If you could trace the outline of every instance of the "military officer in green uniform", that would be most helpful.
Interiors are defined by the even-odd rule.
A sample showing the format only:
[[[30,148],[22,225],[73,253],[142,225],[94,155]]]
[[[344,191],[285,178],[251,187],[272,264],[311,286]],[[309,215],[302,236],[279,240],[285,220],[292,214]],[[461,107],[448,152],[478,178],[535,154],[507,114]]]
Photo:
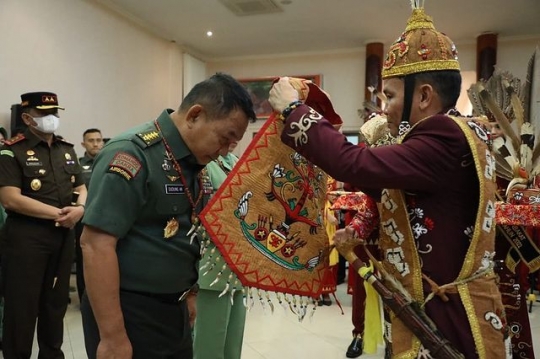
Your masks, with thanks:
[[[61,348],[63,340],[63,319],[67,308],[69,295],[69,280],[73,258],[74,239],[72,227],[83,217],[86,190],[73,145],[57,138],[54,134],[59,124],[58,110],[62,109],[55,94],[48,92],[34,92],[21,95],[22,119],[28,127],[24,133],[6,141],[0,151],[0,201],[7,213],[7,219],[5,224],[2,263],[4,282],[5,305],[3,329],[3,358],[30,358],[35,329],[39,346],[39,358],[64,358]]]
[[[206,164],[221,155],[227,154],[229,144],[242,138],[250,119],[255,119],[252,102],[244,87],[229,75],[217,74],[198,84],[186,96],[178,110],[165,110],[156,120],[137,127],[111,140],[98,156],[94,165],[81,241],[85,270],[86,291],[83,297],[82,310],[86,349],[89,358],[192,358],[191,326],[194,319],[195,303],[194,289],[198,278],[198,263],[200,256],[200,245],[198,239],[190,233],[198,212],[202,209],[204,192],[211,193],[209,180],[202,180],[199,174]]]
[[[103,138],[100,130],[96,128],[91,128],[84,131],[83,136],[83,140],[81,143],[85,150],[84,156],[79,158],[79,162],[82,168],[82,172],[86,187],[89,188],[89,184],[93,168],[94,161],[97,155],[103,146]],[[80,303],[84,291],[85,290],[84,275],[82,252],[80,245],[80,235],[81,237],[83,227],[82,222],[78,222],[75,228],[75,253],[76,275],[76,285]]]

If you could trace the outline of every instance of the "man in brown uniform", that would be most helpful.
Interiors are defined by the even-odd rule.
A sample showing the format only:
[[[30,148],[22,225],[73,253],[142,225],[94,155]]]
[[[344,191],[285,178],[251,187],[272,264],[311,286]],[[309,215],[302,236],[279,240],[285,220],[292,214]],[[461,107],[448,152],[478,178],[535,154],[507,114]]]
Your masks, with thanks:
[[[22,94],[22,118],[28,127],[24,133],[6,141],[0,152],[0,203],[6,209],[7,217],[4,230],[5,240],[3,244],[2,265],[4,279],[5,309],[3,332],[3,354],[6,359],[31,357],[33,338],[37,318],[37,337],[40,350],[38,358],[64,358],[61,348],[63,340],[63,320],[69,299],[69,280],[74,248],[72,228],[83,215],[86,196],[86,189],[72,144],[56,138],[54,134],[59,124],[57,96],[47,91]],[[78,191],[78,197],[73,195]]]
[[[357,186],[378,200],[381,217],[380,245],[385,269],[398,279],[414,300],[425,304],[425,310],[443,335],[467,358],[505,358],[502,330],[504,326],[502,306],[493,271],[495,223],[495,185],[494,162],[489,147],[489,132],[478,121],[450,116],[460,94],[461,79],[455,46],[447,36],[435,30],[432,20],[421,8],[415,8],[405,31],[391,47],[383,66],[384,90],[388,100],[385,111],[391,133],[400,136],[399,144],[375,148],[361,148],[347,142],[343,135],[334,130],[330,123],[314,110],[298,101],[298,95],[287,79],[283,78],[271,89],[270,100],[275,110],[280,112],[285,122],[282,140],[338,180]],[[430,353],[399,319],[393,317],[391,333],[393,355],[398,358],[437,357],[436,353]],[[352,236],[353,229],[346,229],[336,236]]]

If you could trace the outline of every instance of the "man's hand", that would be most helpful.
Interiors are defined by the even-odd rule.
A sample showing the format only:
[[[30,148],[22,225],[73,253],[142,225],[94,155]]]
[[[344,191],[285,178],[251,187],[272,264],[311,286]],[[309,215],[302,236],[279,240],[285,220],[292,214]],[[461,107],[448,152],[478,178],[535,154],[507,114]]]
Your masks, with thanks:
[[[123,335],[116,338],[106,339],[102,339],[99,344],[97,349],[96,358],[99,359],[132,359],[133,353],[132,346],[127,335]]]
[[[349,251],[353,250],[357,245],[365,243],[364,241],[358,237],[356,235],[354,228],[350,226],[345,226],[347,227],[337,230],[333,238],[334,244],[337,250],[343,255],[344,255]]]
[[[56,220],[57,226],[61,226],[67,228],[73,228],[78,221],[83,217],[84,213],[84,207],[80,206],[68,206],[60,209],[60,216]]]
[[[189,314],[189,323],[191,328],[193,328],[196,317],[197,311],[196,301],[197,301],[197,294],[193,294],[189,293],[186,299],[186,302]]]
[[[290,84],[289,77],[281,77],[272,87],[269,94],[269,101],[271,105],[275,111],[280,113],[290,104],[295,101],[299,100],[299,95],[297,90]]]

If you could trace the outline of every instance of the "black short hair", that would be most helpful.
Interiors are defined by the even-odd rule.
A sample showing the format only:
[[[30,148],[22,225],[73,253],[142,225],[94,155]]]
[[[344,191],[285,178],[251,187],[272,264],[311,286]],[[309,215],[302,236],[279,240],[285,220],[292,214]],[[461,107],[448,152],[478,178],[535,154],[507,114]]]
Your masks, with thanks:
[[[210,116],[218,119],[226,117],[232,111],[238,109],[242,110],[251,121],[255,121],[256,117],[250,95],[242,84],[229,75],[221,73],[217,73],[210,78],[195,85],[183,100],[179,108],[181,112],[186,111],[192,106],[198,104],[203,106]]]
[[[424,72],[415,74],[416,79],[415,80],[417,85],[426,84],[431,85],[438,94],[441,100],[444,112],[448,111],[455,106],[460,95],[462,79],[459,71],[449,70],[442,71],[436,71]]]
[[[83,134],[83,140],[86,135],[86,134],[93,133],[99,133],[101,136],[101,131],[99,129],[95,128],[92,128],[85,130]]]

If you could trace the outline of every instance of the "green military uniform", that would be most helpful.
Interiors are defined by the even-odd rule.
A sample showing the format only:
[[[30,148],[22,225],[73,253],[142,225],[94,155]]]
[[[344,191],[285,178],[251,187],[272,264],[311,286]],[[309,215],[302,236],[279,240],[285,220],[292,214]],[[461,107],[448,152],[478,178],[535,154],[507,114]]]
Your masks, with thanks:
[[[79,300],[80,302],[82,299],[82,295],[85,289],[84,274],[84,268],[83,263],[82,250],[80,244],[80,239],[82,232],[83,226],[80,220],[75,227],[75,253],[76,275],[76,283]],[[82,173],[86,187],[89,188],[89,184],[92,172],[95,157],[89,157],[86,152],[84,156],[79,158],[79,163],[82,169]]]
[[[95,157],[90,157],[86,152],[84,156],[79,158],[79,162],[82,168],[82,172],[86,186],[89,187],[90,178],[92,173],[92,169],[94,164]]]
[[[204,166],[199,165],[182,139],[167,110],[162,113],[157,120],[158,126],[152,122],[141,125],[111,140],[98,156],[94,165],[83,224],[97,228],[118,238],[117,250],[120,278],[120,298],[126,329],[134,350],[134,358],[181,357],[190,357],[192,350],[191,331],[189,327],[187,307],[184,301],[179,301],[179,296],[197,282],[200,245],[197,239],[192,241],[187,235],[192,226],[192,207],[187,194],[188,189],[195,202],[201,188],[197,176]],[[90,358],[94,357],[99,340],[97,328],[86,296],[83,296],[82,313],[87,353]],[[174,157],[180,165],[187,188],[173,164],[162,136],[169,145]],[[164,228],[172,221],[178,222],[178,231],[169,238],[165,238]],[[196,213],[202,209],[203,200],[197,204]]]
[[[63,338],[63,321],[69,298],[69,280],[74,248],[73,231],[63,227],[56,227],[54,221],[32,217],[8,210],[3,234],[5,238],[2,253],[2,266],[4,281],[5,305],[3,339],[4,356],[9,357],[30,357],[36,321],[38,318],[37,333],[40,348],[40,357],[47,358],[63,356],[61,349]],[[58,208],[70,206],[73,200],[73,189],[84,184],[73,145],[54,137],[50,146],[27,128],[24,134],[7,141],[0,151],[0,187],[8,186],[19,188],[22,195]]]
[[[194,358],[203,359],[207,358],[218,359],[240,359],[241,355],[246,314],[246,309],[242,300],[242,287],[237,277],[225,263],[219,251],[213,243],[209,241],[200,264],[199,293],[197,299],[197,316],[194,331]],[[217,160],[209,163],[206,167],[214,192],[218,189],[234,166],[238,159],[234,154],[230,153],[224,157],[220,156]],[[232,304],[229,295],[233,296]]]

